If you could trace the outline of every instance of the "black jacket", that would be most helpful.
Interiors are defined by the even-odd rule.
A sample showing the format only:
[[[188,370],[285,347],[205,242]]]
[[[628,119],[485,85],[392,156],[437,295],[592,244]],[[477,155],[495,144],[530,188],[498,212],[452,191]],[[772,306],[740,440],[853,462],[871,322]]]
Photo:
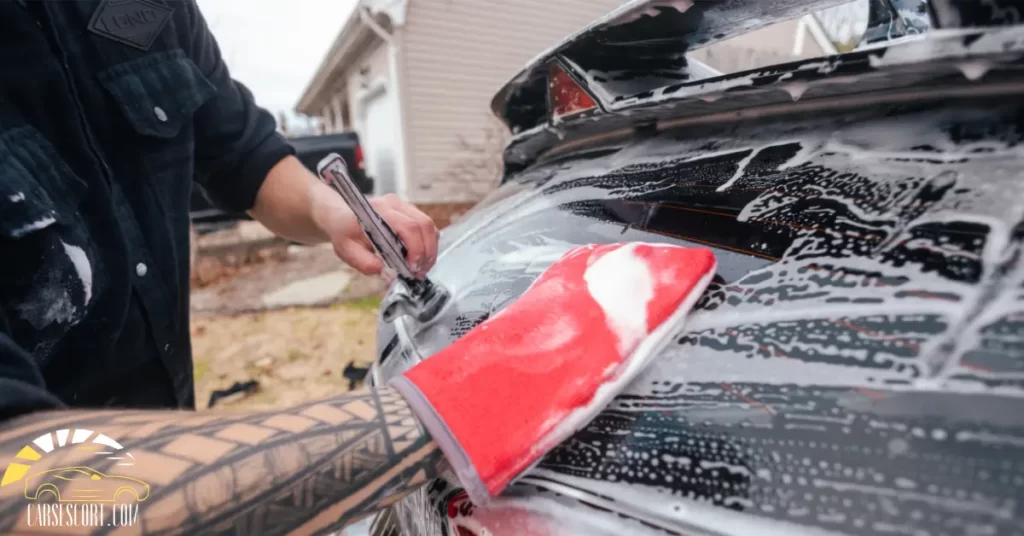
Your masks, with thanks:
[[[249,210],[269,169],[293,150],[275,131],[274,117],[257,106],[248,90],[233,80],[194,1],[152,0],[105,0],[45,2],[0,2],[0,207],[0,417],[39,408],[61,406],[192,407],[194,403],[189,324],[189,256],[188,207],[194,179],[219,203],[229,210]]]

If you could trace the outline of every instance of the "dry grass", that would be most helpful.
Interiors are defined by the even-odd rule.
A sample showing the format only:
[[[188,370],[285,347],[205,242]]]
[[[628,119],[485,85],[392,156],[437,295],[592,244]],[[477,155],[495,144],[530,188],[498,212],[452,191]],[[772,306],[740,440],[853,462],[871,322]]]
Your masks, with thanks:
[[[260,392],[239,399],[217,404],[214,409],[261,409],[280,408],[346,391],[349,383],[342,375],[342,371],[351,361],[366,366],[374,360],[376,320],[380,299],[375,297],[335,305],[328,308],[300,308],[233,316],[198,317],[193,320],[192,329],[197,407],[206,408],[212,391],[229,388],[234,382],[260,381]]]

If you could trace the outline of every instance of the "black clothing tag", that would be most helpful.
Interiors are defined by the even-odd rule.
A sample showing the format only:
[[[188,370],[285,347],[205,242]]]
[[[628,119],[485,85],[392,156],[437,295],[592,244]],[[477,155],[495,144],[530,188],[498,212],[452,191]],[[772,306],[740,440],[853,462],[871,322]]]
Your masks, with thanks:
[[[149,0],[104,0],[94,13],[89,23],[88,29],[95,34],[111,39],[147,52],[157,37],[171,17],[173,9]]]

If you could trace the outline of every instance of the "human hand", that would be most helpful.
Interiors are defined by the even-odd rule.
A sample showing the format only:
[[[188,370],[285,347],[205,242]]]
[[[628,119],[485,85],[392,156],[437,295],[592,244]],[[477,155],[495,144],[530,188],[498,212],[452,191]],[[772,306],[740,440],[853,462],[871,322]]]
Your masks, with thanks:
[[[423,277],[433,266],[437,258],[439,231],[431,218],[409,203],[392,194],[369,199],[370,204],[405,244],[407,251],[407,263],[419,277]],[[328,237],[340,259],[360,272],[367,275],[380,274],[384,267],[382,259],[377,255],[354,213],[337,195],[319,198],[327,205],[317,210],[322,216],[318,218],[321,228]]]

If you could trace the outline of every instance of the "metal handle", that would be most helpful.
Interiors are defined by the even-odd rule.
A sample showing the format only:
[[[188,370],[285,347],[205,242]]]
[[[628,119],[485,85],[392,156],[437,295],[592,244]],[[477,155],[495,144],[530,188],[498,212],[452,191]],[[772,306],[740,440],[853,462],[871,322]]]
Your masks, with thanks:
[[[361,226],[372,244],[387,266],[403,279],[416,280],[416,275],[407,262],[407,248],[397,235],[371,206],[352,180],[345,161],[339,154],[332,153],[320,161],[317,168],[321,180],[336,190],[344,199],[354,212]]]
[[[413,297],[422,300],[428,300],[436,293],[433,285],[427,279],[419,279],[407,262],[408,251],[403,242],[372,207],[351,178],[345,160],[335,152],[320,160],[317,169],[320,179],[339,193],[354,212],[363,230],[387,267],[394,271],[401,282],[406,286]]]

